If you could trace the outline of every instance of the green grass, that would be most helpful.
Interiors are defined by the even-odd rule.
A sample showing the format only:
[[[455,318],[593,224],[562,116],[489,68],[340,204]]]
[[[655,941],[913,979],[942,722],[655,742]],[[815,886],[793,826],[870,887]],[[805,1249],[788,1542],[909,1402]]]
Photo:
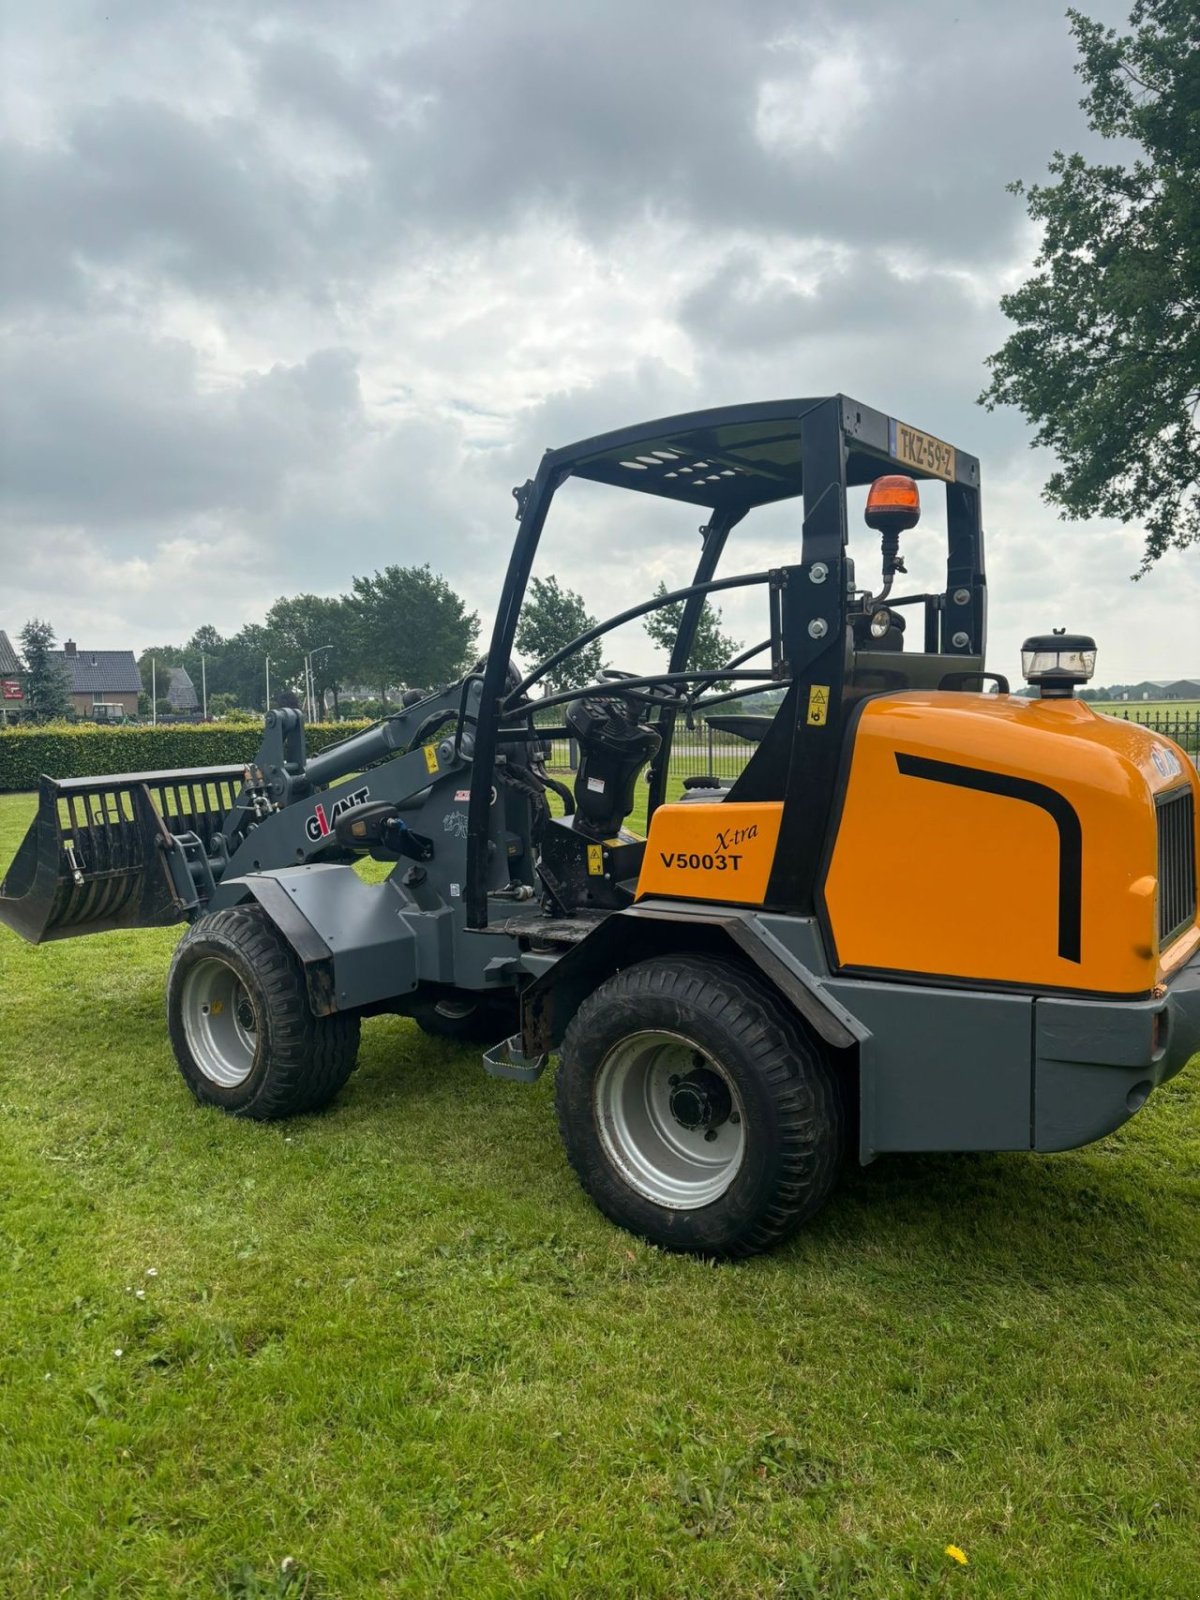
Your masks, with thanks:
[[[1200,1562],[1200,1376],[1196,1339],[1200,1276],[1200,1063],[1169,1085],[1126,1130],[1089,1150],[1059,1157],[890,1158],[849,1175],[829,1211],[787,1249],[742,1266],[717,1268],[660,1253],[611,1228],[586,1202],[559,1152],[548,1078],[531,1090],[485,1078],[472,1052],[429,1040],[399,1018],[366,1024],[360,1069],[331,1113],[279,1126],[248,1125],[194,1107],[165,1044],[161,994],[172,934],[103,936],[30,950],[0,930],[0,1593],[4,1596],[456,1596],[849,1597],[965,1596],[1194,1597]],[[28,796],[0,799],[0,862],[11,854],[33,811]]]
[[[1200,700],[1152,701],[1132,701],[1091,701],[1093,709],[1137,720],[1139,714],[1194,717],[1200,710]]]

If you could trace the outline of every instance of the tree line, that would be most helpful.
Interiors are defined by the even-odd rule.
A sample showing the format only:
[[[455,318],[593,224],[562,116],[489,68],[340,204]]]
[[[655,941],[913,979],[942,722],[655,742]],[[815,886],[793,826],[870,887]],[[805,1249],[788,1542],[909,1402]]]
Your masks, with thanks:
[[[137,658],[146,695],[150,696],[155,662],[160,702],[170,666],[184,666],[198,692],[206,681],[210,712],[265,708],[268,660],[272,702],[306,698],[306,658],[311,661],[313,693],[318,706],[340,716],[346,711],[381,714],[407,689],[424,689],[459,678],[478,657],[480,621],[446,580],[428,567],[390,566],[368,578],[354,577],[349,593],[336,598],[305,594],[277,599],[261,624],[249,624],[227,639],[209,624],[198,629],[185,644],[150,647]],[[517,629],[516,648],[529,665],[545,660],[597,624],[581,596],[552,577],[532,579]],[[741,644],[720,631],[721,611],[705,606],[689,664],[698,670],[716,670],[737,653]],[[606,666],[601,639],[577,650],[543,679],[548,692],[573,688],[596,680]],[[646,617],[644,630],[659,648],[669,653],[684,605],[680,601]]]
[[[212,623],[199,627],[185,642],[159,644],[142,650],[137,659],[142,685],[141,712],[168,712],[171,668],[185,668],[199,697],[206,691],[209,714],[224,715],[236,709],[261,712],[273,705],[315,702],[319,714],[383,714],[406,690],[430,688],[459,678],[478,657],[480,620],[446,580],[427,566],[390,566],[367,577],[354,577],[349,592],[336,598],[307,593],[277,598],[263,619],[225,637]],[[516,648],[530,666],[547,659],[597,625],[581,596],[552,577],[531,580],[516,635]],[[38,721],[67,713],[69,683],[54,652],[55,632],[50,623],[32,618],[20,634],[25,667],[26,713]],[[721,611],[708,604],[702,613],[688,665],[699,671],[718,669],[742,648],[720,629]],[[583,645],[545,675],[543,686],[550,693],[594,682],[606,667],[601,638]],[[642,624],[653,643],[668,656],[684,609],[681,601],[650,613]],[[656,596],[669,592],[660,582]]]
[[[307,697],[309,668],[316,706],[338,717],[346,710],[386,710],[404,690],[451,681],[465,671],[477,649],[480,621],[446,579],[428,566],[389,566],[370,576],[354,577],[349,592],[335,598],[307,593],[277,598],[260,623],[250,623],[226,638],[211,623],[198,628],[185,643],[150,646],[137,657],[145,695],[149,698],[155,678],[161,706],[172,667],[185,667],[198,693],[206,684],[209,712],[221,713],[234,707],[261,712],[270,703],[302,703]]]

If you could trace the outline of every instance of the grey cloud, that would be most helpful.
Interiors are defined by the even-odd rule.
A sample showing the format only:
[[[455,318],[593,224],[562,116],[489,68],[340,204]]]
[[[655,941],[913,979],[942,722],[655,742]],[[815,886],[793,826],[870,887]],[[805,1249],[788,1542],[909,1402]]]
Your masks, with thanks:
[[[331,471],[344,453],[350,434],[364,425],[353,355],[343,350],[318,350],[300,365],[251,374],[229,388],[213,391],[203,385],[196,350],[181,341],[148,338],[135,332],[107,328],[49,339],[35,335],[10,340],[4,359],[0,440],[5,511],[28,524],[83,522],[128,536],[148,523],[237,508],[261,510],[276,502],[288,477],[319,460]]]
[[[127,269],[181,282],[204,294],[252,284],[257,290],[272,290],[305,266],[306,239],[313,234],[314,210],[290,174],[277,169],[255,128],[230,117],[199,123],[154,102],[124,100],[80,112],[62,146],[39,149],[11,141],[2,152],[4,201],[16,243],[6,273],[6,293],[19,304],[62,298],[84,299],[84,268]]]
[[[981,454],[986,500],[1005,472],[1020,482],[1032,529],[1046,526],[1018,417],[977,410],[983,355],[1003,338],[1003,318],[960,286],[952,269],[1000,270],[1026,255],[1022,208],[1002,184],[1041,173],[1052,149],[1086,144],[1066,20],[1047,0],[862,1],[853,8],[771,0],[737,8],[714,0],[505,0],[358,0],[354,7],[202,0],[181,9],[152,0],[49,0],[19,22],[37,70],[0,157],[6,243],[2,296],[12,331],[0,407],[7,540],[124,562],[158,549],[147,584],[174,570],[178,547],[240,554],[224,625],[235,625],[285,587],[338,591],[353,573],[393,560],[432,560],[486,612],[512,539],[511,487],[533,472],[543,449],[653,415],[774,395],[847,391]],[[694,550],[696,512],[579,487],[551,529],[544,559],[601,611],[627,603],[631,587],[686,568]],[[773,145],[756,137],[754,116],[767,83],[783,134]],[[803,293],[785,269],[808,250],[819,281]],[[1120,22],[1129,0],[1084,0],[1084,10]],[[83,606],[88,587],[63,556],[64,594]],[[1059,554],[1065,571],[1088,535],[1066,529]],[[893,270],[899,254],[923,275],[910,281]]]
[[[1065,21],[1042,0],[999,6],[927,2],[918,27],[898,27],[894,4],[840,11],[773,0],[739,10],[707,0],[646,6],[635,0],[565,7],[526,0],[526,4],[461,5],[417,26],[367,7],[357,32],[319,12],[195,6],[173,36],[159,9],[126,4],[106,41],[93,29],[95,74],[80,85],[55,149],[11,143],[5,155],[7,205],[19,220],[18,287],[36,299],[78,295],[78,263],[131,266],[208,293],[234,289],[315,294],[324,280],[368,283],[427,230],[463,237],[508,227],[538,208],[562,214],[596,241],[647,215],[683,218],[702,234],[732,228],[869,245],[903,244],[962,260],[985,260],[1013,236],[1021,208],[998,197],[1006,179],[1039,172],[1055,142],[1079,142]],[[177,110],[149,76],[135,88],[117,55],[128,42],[179,72],[178,51],[201,47],[215,29],[249,78],[255,102],[246,112]],[[857,115],[834,103],[823,112],[828,147],[764,148],[754,134],[755,105],[764,82],[780,84],[781,105],[805,112],[805,72],[845,40],[855,50]],[[106,69],[122,92],[105,96]]]

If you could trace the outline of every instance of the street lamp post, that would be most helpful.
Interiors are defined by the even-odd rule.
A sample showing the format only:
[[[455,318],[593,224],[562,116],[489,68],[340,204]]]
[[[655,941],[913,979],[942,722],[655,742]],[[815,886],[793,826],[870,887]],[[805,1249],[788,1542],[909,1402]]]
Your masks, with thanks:
[[[314,656],[325,651],[332,649],[332,644],[313,648],[305,656],[306,678],[306,690],[310,711],[310,720],[316,722],[316,715],[315,678],[312,665],[312,660]]]
[[[206,677],[206,660],[205,653],[201,650],[202,686],[202,718],[207,723],[207,700]]]
[[[270,681],[270,672],[271,658],[267,654],[265,657],[265,709],[269,712],[271,708],[270,703],[271,698]]]

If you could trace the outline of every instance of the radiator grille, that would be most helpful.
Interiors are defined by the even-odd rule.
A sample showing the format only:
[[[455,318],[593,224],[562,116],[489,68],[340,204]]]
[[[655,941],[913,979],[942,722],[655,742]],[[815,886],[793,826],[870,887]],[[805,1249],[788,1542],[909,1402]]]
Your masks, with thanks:
[[[1160,947],[1164,947],[1194,921],[1196,913],[1196,857],[1194,804],[1192,789],[1175,790],[1157,799],[1158,846],[1158,926]]]

